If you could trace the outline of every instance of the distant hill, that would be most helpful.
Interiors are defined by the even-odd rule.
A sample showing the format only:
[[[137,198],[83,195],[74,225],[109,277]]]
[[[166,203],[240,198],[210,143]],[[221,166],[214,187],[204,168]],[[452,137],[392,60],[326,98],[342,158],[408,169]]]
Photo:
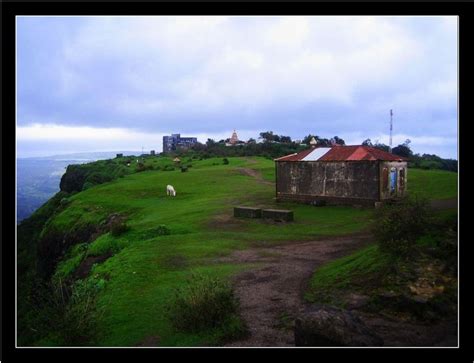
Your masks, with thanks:
[[[137,155],[141,154],[141,151],[121,151],[99,152],[86,152],[66,154],[61,154],[41,157],[18,158],[22,160],[26,159],[31,160],[60,160],[83,161],[93,161],[114,158],[116,154],[121,153],[124,155]]]

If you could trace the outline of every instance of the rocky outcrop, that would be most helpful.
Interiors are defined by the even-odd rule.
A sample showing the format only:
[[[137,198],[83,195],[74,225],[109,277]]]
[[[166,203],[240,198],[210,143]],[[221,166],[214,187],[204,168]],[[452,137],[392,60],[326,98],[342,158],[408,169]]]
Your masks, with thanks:
[[[329,306],[320,305],[312,307],[295,320],[295,346],[302,346],[327,347],[334,346],[383,346],[383,340],[371,330],[358,318],[349,311]]]

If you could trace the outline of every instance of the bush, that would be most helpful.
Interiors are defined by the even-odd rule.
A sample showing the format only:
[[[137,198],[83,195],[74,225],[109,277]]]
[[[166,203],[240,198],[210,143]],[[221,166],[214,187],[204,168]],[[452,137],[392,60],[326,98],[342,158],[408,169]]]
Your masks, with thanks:
[[[223,164],[226,165],[230,164],[229,163],[229,160],[226,158],[223,159]]]
[[[143,163],[139,162],[136,169],[136,172],[141,172],[149,170],[153,170],[154,168],[152,164],[147,165]]]
[[[181,166],[180,170],[181,168],[181,172],[187,172],[188,171],[188,167],[186,166]]]
[[[376,211],[372,229],[382,251],[398,255],[406,255],[413,251],[416,244],[417,239],[425,234],[432,222],[431,215],[427,201],[423,199],[410,199],[406,198],[393,204],[383,206]]]
[[[103,311],[97,307],[96,300],[97,294],[105,286],[105,280],[91,279],[86,280],[79,280],[71,286],[64,284],[60,280],[54,283],[49,283],[44,286],[38,286],[34,299],[35,314],[40,318],[36,321],[35,327],[55,339],[57,345],[68,346],[84,346],[93,345],[97,343],[99,336],[99,327],[98,322]]]
[[[154,232],[158,235],[170,235],[171,232],[169,228],[165,225],[160,225],[154,229]]]
[[[176,290],[173,300],[168,311],[170,319],[174,327],[179,331],[196,332],[207,329],[218,328],[228,324],[232,325],[238,318],[238,301],[234,295],[232,288],[228,283],[214,277],[193,273],[185,286]]]
[[[116,219],[111,223],[110,230],[112,236],[116,237],[121,235],[127,231],[129,230],[129,226],[123,221]]]
[[[163,171],[174,171],[175,169],[176,168],[172,165],[168,165],[170,164],[166,165],[163,167]]]
[[[100,184],[111,181],[112,180],[112,176],[108,173],[105,171],[94,171],[88,175],[86,179],[86,183],[89,182],[93,184]]]

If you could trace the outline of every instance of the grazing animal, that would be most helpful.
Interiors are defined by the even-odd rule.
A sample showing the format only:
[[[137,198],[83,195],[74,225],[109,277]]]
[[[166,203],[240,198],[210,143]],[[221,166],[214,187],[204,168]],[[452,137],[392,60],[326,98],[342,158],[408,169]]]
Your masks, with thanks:
[[[170,195],[174,197],[176,196],[176,192],[173,186],[171,185],[167,185],[166,190],[168,196],[170,196]]]

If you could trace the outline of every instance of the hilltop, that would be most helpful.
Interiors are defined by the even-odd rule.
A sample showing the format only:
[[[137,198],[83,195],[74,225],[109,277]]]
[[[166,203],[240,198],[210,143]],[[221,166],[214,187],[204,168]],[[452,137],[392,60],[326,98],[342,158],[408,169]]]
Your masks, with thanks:
[[[167,314],[176,288],[186,286],[191,272],[228,280],[254,269],[263,261],[235,258],[235,253],[258,250],[269,258],[276,251],[267,248],[320,241],[336,253],[327,255],[328,260],[344,255],[373,242],[367,235],[373,215],[372,209],[330,206],[319,208],[305,205],[274,202],[274,164],[272,160],[260,157],[201,158],[197,156],[182,156],[179,165],[170,156],[146,156],[117,158],[69,167],[61,182],[61,190],[18,227],[19,305],[19,345],[84,345],[117,346],[154,345],[169,346],[221,345],[230,339],[242,339],[238,334],[245,322],[245,317],[228,326],[190,332],[175,330]],[[75,286],[81,280],[81,291],[94,291],[95,304],[100,312],[94,315],[91,334],[64,334],[51,323],[57,316],[57,311],[41,301],[51,297],[49,282]],[[451,199],[457,197],[456,172],[409,169],[407,186],[411,192],[435,199]],[[295,223],[279,223],[261,220],[241,220],[232,218],[232,208],[236,205],[286,208],[295,211]],[[340,238],[361,235],[361,243],[341,245]],[[172,184],[178,193],[175,198],[165,196],[166,184]],[[317,266],[311,263],[310,270]]]

